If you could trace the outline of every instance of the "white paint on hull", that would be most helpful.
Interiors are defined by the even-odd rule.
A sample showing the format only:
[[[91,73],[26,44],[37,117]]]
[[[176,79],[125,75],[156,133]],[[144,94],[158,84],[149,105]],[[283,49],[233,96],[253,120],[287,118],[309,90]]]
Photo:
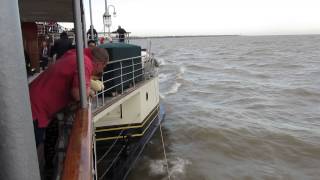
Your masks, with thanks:
[[[107,108],[93,117],[95,127],[101,127],[130,124],[141,123],[147,116],[159,103],[159,83],[158,77],[155,77],[149,81],[145,81],[145,84],[140,87],[111,105]],[[122,110],[122,118],[121,115],[121,108]]]

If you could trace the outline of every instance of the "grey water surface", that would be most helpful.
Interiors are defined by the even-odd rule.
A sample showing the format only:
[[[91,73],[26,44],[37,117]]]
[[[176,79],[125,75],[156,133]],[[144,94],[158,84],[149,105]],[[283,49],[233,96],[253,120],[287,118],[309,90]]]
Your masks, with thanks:
[[[169,165],[169,173],[172,180],[213,180],[246,179],[320,180],[320,36],[309,35],[307,36],[229,36],[207,37],[163,38],[152,39],[152,49],[156,57],[161,63],[159,71],[161,97],[167,112],[163,128],[164,137]],[[167,173],[159,133],[157,133],[148,145],[130,175],[128,180],[167,180]],[[134,42],[144,44],[141,39]]]

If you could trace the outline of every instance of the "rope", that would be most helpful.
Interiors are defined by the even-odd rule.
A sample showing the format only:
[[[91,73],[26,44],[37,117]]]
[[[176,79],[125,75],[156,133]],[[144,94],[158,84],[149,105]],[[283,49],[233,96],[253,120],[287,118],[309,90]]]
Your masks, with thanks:
[[[169,170],[169,166],[166,153],[164,141],[162,130],[162,126],[160,122],[160,133],[162,142],[163,152],[165,160],[167,173],[168,175],[168,179],[171,180]]]

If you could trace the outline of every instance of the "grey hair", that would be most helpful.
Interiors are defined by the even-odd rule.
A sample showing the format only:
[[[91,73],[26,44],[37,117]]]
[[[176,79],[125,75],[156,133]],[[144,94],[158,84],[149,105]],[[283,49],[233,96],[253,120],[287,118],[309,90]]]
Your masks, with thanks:
[[[108,50],[102,49],[104,48],[93,47],[91,50],[92,55],[93,57],[93,61],[100,62],[104,62],[108,63],[109,59],[109,55],[107,51]]]

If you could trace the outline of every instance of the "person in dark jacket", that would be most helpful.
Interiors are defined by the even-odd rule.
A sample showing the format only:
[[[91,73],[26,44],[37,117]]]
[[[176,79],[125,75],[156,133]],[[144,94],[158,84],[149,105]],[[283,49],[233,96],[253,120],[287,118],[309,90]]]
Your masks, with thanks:
[[[120,42],[124,42],[125,38],[125,33],[128,33],[125,31],[126,30],[120,27],[122,26],[118,26],[118,29],[114,32],[117,33],[118,33],[119,41]]]
[[[93,38],[91,35],[91,30],[90,28],[87,32],[87,36],[88,40],[92,40],[97,41],[98,39],[98,34],[96,30],[97,29],[93,29]]]
[[[67,33],[66,32],[62,32],[60,35],[60,39],[54,42],[54,45],[52,49],[51,50],[51,58],[52,56],[53,58],[54,54],[58,54],[57,55],[56,59],[58,59],[66,52],[70,49],[72,48],[72,43],[68,37]]]

